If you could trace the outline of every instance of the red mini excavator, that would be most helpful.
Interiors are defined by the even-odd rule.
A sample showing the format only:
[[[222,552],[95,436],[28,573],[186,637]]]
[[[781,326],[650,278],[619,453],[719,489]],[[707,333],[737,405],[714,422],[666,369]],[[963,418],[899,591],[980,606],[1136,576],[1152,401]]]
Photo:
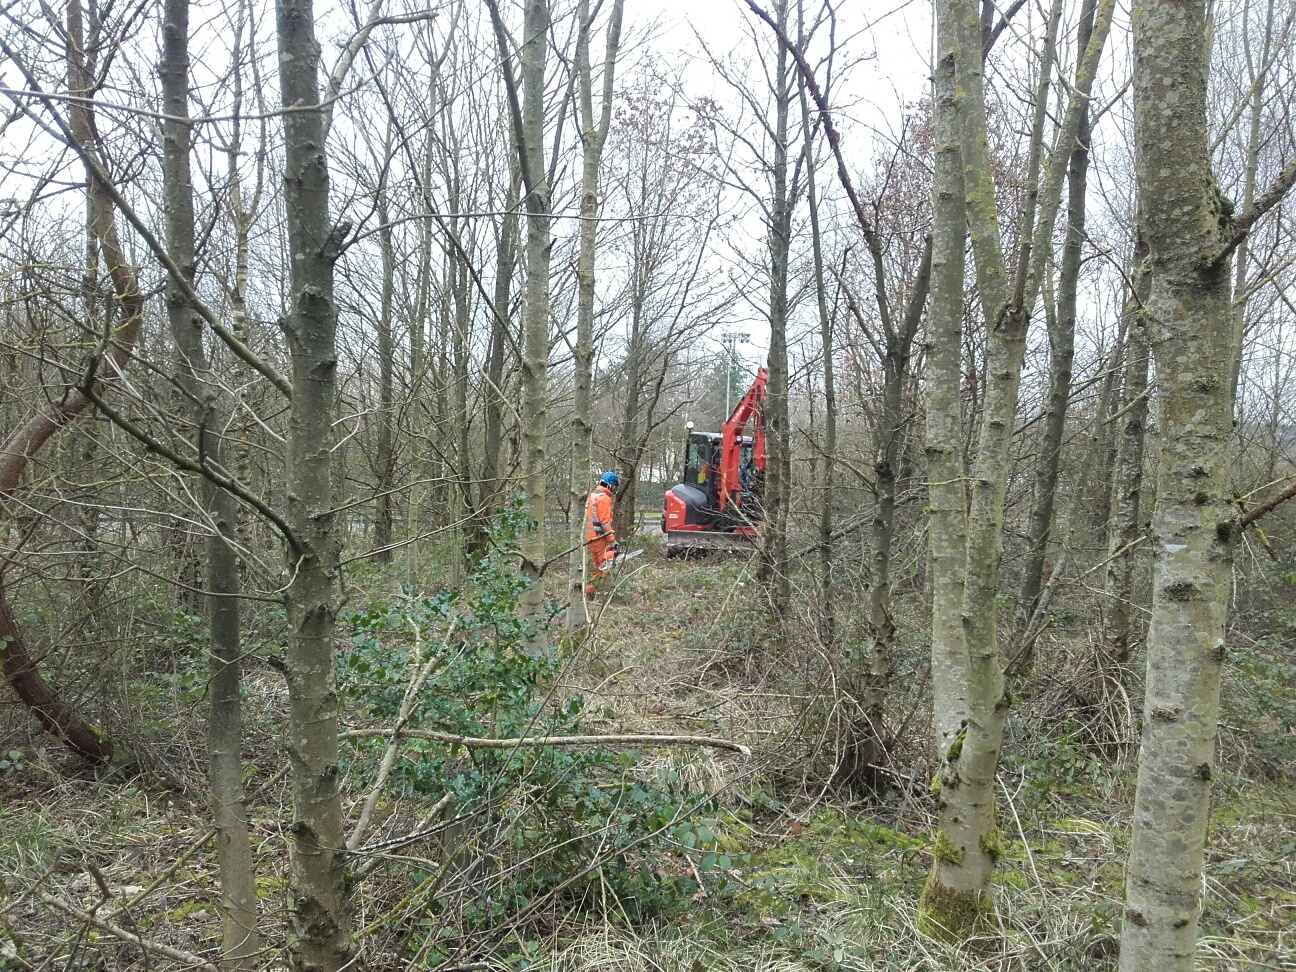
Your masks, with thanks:
[[[750,550],[763,516],[762,497],[766,464],[764,416],[768,370],[761,367],[749,389],[738,402],[719,433],[693,431],[690,422],[682,483],[665,492],[662,527],[667,539],[667,556],[678,556],[701,550]],[[744,434],[749,422],[753,426],[751,435]]]

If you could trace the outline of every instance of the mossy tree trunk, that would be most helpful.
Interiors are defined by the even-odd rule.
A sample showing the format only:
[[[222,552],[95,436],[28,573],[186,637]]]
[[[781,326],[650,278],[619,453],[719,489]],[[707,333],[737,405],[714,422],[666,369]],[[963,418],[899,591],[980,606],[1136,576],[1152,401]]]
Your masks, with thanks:
[[[1231,205],[1219,194],[1212,167],[1207,114],[1208,4],[1203,0],[1137,0],[1133,9],[1134,52],[1133,97],[1140,226],[1149,249],[1151,346],[1155,357],[1159,431],[1157,492],[1152,528],[1153,569],[1144,711],[1120,957],[1122,972],[1189,972],[1194,965],[1227,614],[1238,513],[1231,500],[1228,449],[1232,428],[1232,306],[1230,290],[1230,252],[1264,211],[1249,210],[1233,222]],[[1272,207],[1288,186],[1260,196]]]
[[[934,586],[940,590],[933,609],[934,716],[938,735],[938,768],[933,784],[938,796],[939,822],[933,865],[921,902],[922,925],[928,932],[959,941],[976,932],[991,907],[990,882],[999,851],[994,789],[1008,701],[997,633],[998,573],[1003,550],[1004,508],[1027,325],[1043,274],[1045,248],[1050,245],[1065,172],[1055,165],[1037,194],[1029,190],[1021,220],[1016,270],[1011,281],[1004,260],[987,134],[983,60],[985,43],[979,12],[973,0],[942,0],[938,5],[937,145],[943,155],[950,139],[958,140],[969,237],[975,262],[977,290],[986,331],[986,380],[983,412],[970,481],[970,497],[962,553],[949,549],[948,518],[963,501],[945,486],[957,475],[948,428],[959,401],[958,386],[943,389],[933,402],[934,379],[929,382],[929,435],[936,434],[938,467],[929,470],[935,519],[941,521],[932,543]],[[1110,22],[1113,2],[1102,0],[1092,37],[1079,58],[1076,79],[1058,135],[1060,145],[1070,147],[1076,140]],[[1045,118],[1037,110],[1030,151],[1028,187],[1038,183]],[[932,311],[942,319],[940,334],[947,331],[953,296],[943,292]],[[1043,71],[1052,71],[1056,6],[1046,33]],[[961,602],[949,599],[956,584],[947,574],[962,572]],[[958,370],[947,365],[937,370],[945,382],[958,380]],[[938,207],[950,181],[942,174],[935,193]],[[945,236],[954,232],[947,216],[936,222]],[[933,245],[949,261],[948,240]],[[1041,83],[1036,98],[1044,98],[1048,87]]]
[[[990,880],[997,855],[994,786],[1007,703],[995,627],[998,569],[1002,548],[1003,500],[1024,341],[1021,307],[1013,307],[1000,239],[986,134],[980,18],[971,0],[948,0],[938,5],[938,63],[944,72],[953,63],[952,92],[940,91],[938,146],[957,138],[962,167],[962,183],[979,293],[987,331],[986,400],[971,483],[971,502],[962,554],[933,548],[933,569],[963,571],[962,603],[941,602],[942,619],[933,622],[933,660],[950,664],[954,676],[936,682],[935,719],[942,736],[937,753],[940,763],[932,788],[937,791],[939,814],[933,865],[920,902],[920,924],[928,933],[955,940],[974,934],[991,908]],[[943,390],[947,409],[959,408],[958,386]],[[935,246],[946,256],[949,244],[946,239]],[[950,314],[946,294],[938,313]],[[938,232],[949,234],[952,228],[941,221]],[[930,470],[932,482],[944,473]],[[936,643],[938,627],[946,643]]]

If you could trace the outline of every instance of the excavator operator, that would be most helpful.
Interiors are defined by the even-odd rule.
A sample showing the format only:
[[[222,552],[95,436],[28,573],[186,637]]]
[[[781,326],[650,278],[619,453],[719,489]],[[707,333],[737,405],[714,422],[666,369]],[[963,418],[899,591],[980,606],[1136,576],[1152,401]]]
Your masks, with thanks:
[[[603,473],[598,484],[588,497],[586,505],[586,539],[593,568],[585,589],[586,596],[594,596],[597,592],[596,585],[608,577],[607,567],[611,564],[619,549],[612,526],[614,493],[619,485],[619,478],[616,473],[609,471]]]

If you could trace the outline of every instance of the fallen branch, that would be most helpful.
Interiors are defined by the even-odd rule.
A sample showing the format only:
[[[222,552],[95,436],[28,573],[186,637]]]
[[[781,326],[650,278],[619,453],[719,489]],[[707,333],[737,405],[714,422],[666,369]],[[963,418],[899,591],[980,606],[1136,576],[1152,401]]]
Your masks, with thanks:
[[[401,729],[397,735],[405,738],[437,741],[472,749],[490,749],[503,750],[527,747],[548,747],[563,748],[614,745],[636,745],[654,747],[691,746],[714,748],[737,752],[745,756],[752,755],[749,747],[729,740],[697,735],[635,734],[540,736],[513,738],[479,738],[432,730]],[[338,734],[340,740],[391,736],[391,730],[352,730]]]
[[[218,967],[200,956],[161,943],[153,942],[108,921],[97,917],[82,910],[56,896],[37,890],[36,895],[39,900],[61,911],[88,926],[93,927],[137,947],[146,954],[150,952],[207,972],[219,972]]]

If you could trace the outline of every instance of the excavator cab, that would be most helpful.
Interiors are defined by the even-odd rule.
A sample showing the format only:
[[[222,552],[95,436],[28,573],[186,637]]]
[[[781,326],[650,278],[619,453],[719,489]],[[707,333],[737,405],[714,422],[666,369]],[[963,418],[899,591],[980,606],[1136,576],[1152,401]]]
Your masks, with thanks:
[[[682,483],[696,486],[714,494],[717,483],[716,471],[718,464],[721,435],[714,433],[702,433],[690,432],[687,442],[684,473]]]

